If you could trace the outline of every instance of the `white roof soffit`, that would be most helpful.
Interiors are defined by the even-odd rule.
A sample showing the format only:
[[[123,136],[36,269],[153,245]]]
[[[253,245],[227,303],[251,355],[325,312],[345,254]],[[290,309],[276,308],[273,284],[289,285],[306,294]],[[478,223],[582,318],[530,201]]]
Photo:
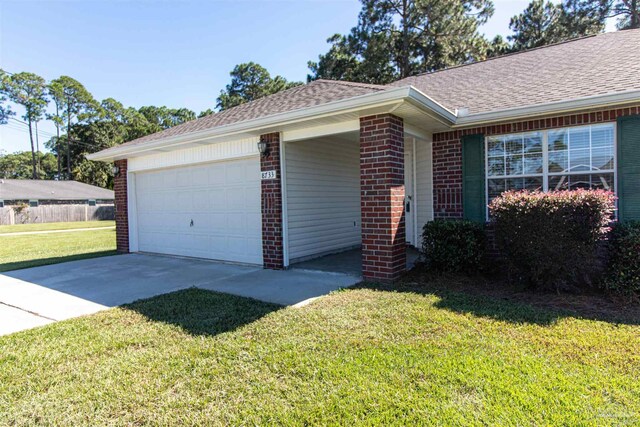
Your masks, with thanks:
[[[202,143],[210,143],[212,139],[218,140],[234,138],[241,138],[251,134],[255,136],[275,126],[282,126],[362,110],[384,107],[386,111],[392,111],[403,102],[408,102],[419,107],[427,114],[450,126],[454,124],[456,119],[455,113],[449,110],[411,86],[405,86],[328,103],[317,106],[286,112],[203,130],[141,143],[129,146],[119,146],[86,156],[90,160],[111,161],[148,153],[155,150],[169,151],[174,150],[185,144]]]
[[[601,108],[611,106],[620,106],[631,103],[640,102],[640,90],[630,90],[611,94],[597,95],[575,99],[522,107],[487,112],[483,113],[471,114],[467,116],[458,116],[452,128],[467,127],[471,125],[487,124],[491,123],[530,118],[546,115],[568,113],[595,108]]]

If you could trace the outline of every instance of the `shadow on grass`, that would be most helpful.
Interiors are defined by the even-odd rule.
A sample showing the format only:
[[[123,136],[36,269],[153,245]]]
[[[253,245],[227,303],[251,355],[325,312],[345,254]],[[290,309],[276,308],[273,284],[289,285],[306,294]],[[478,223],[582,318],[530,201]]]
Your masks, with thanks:
[[[5,263],[0,263],[0,272],[5,272],[22,269],[55,264],[85,259],[116,255],[119,253],[115,250],[109,250],[107,251],[102,251],[57,257],[44,258],[40,259],[32,259],[24,261]]]
[[[411,272],[396,284],[361,283],[358,287],[383,291],[406,292],[424,295],[435,295],[440,299],[433,306],[455,312],[520,324],[525,323],[541,325],[551,325],[563,318],[577,318],[601,321],[617,324],[640,325],[640,306],[613,301],[602,295],[570,295],[542,294],[521,290],[514,290],[485,278],[473,278],[457,276],[443,276],[423,275]]]
[[[191,335],[205,335],[209,336],[231,331],[257,320],[270,313],[283,308],[283,306],[238,296],[194,288],[183,290],[162,295],[121,306],[124,310],[131,310],[143,315],[154,322],[161,322],[178,326]]]

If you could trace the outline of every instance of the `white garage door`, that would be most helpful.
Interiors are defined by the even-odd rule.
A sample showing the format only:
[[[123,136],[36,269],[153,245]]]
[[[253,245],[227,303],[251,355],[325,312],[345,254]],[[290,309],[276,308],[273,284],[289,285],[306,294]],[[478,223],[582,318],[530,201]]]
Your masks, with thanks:
[[[195,166],[137,173],[135,183],[138,236],[138,246],[140,251],[258,264],[262,264],[261,214],[259,158],[253,158]]]

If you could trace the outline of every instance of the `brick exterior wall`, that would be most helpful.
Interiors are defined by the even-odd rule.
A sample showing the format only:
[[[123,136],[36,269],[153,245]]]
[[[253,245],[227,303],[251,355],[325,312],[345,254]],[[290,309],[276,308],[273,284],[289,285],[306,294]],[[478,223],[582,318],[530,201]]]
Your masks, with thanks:
[[[461,139],[463,135],[483,134],[487,136],[550,129],[573,126],[611,122],[622,116],[640,114],[640,104],[630,107],[605,109],[592,112],[560,116],[495,125],[463,129],[433,134],[433,174],[434,218],[463,218],[462,199],[462,150]]]
[[[263,267],[269,269],[284,269],[282,209],[282,194],[281,179],[280,156],[280,133],[271,133],[259,136],[261,141],[267,142],[269,153],[266,157],[261,157],[261,171],[265,171],[276,170],[276,178],[268,180],[261,180],[262,237],[263,257]]]
[[[116,244],[118,252],[127,253],[129,252],[129,238],[128,215],[127,184],[127,159],[123,160],[118,160],[114,162],[115,166],[119,167],[119,171],[118,175],[114,177],[115,207],[116,235]]]
[[[404,134],[403,119],[392,115],[386,114],[360,118],[360,166],[361,188],[362,260],[363,277],[365,280],[380,281],[394,281],[406,268],[406,255],[404,201],[405,194],[404,179]]]

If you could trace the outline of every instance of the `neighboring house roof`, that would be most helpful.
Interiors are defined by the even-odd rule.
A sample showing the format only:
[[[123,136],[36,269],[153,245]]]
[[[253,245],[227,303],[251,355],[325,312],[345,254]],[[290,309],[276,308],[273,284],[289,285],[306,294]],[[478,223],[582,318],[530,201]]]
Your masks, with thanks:
[[[470,114],[542,104],[626,91],[640,88],[640,30],[627,30],[596,35],[503,56],[475,63],[410,77],[394,82],[391,86],[413,86],[449,109],[468,108]]]
[[[506,111],[500,118],[504,119],[511,114],[516,117],[515,109],[526,110],[530,107],[547,106],[559,109],[566,107],[557,103],[585,100],[587,105],[610,102],[621,97],[630,98],[634,101],[640,98],[640,62],[636,57],[640,49],[640,29],[601,34],[494,58],[488,60],[406,78],[385,86],[339,81],[319,80],[287,90],[158,132],[88,156],[91,159],[112,159],[128,150],[151,143],[204,131],[236,126],[253,121],[267,121],[272,115],[275,124],[282,114],[300,112],[324,105],[339,108],[344,101],[353,99],[363,103],[378,95],[423,97],[418,100],[428,109],[451,116],[452,123],[463,125],[475,121],[489,120],[482,117],[483,113]],[[469,110],[456,116],[455,111],[464,108]],[[397,90],[407,88],[406,93]],[[597,95],[612,95],[600,98]]]
[[[114,199],[114,191],[74,181],[32,180],[0,179],[0,200],[87,200],[91,199],[102,200],[110,200]]]

